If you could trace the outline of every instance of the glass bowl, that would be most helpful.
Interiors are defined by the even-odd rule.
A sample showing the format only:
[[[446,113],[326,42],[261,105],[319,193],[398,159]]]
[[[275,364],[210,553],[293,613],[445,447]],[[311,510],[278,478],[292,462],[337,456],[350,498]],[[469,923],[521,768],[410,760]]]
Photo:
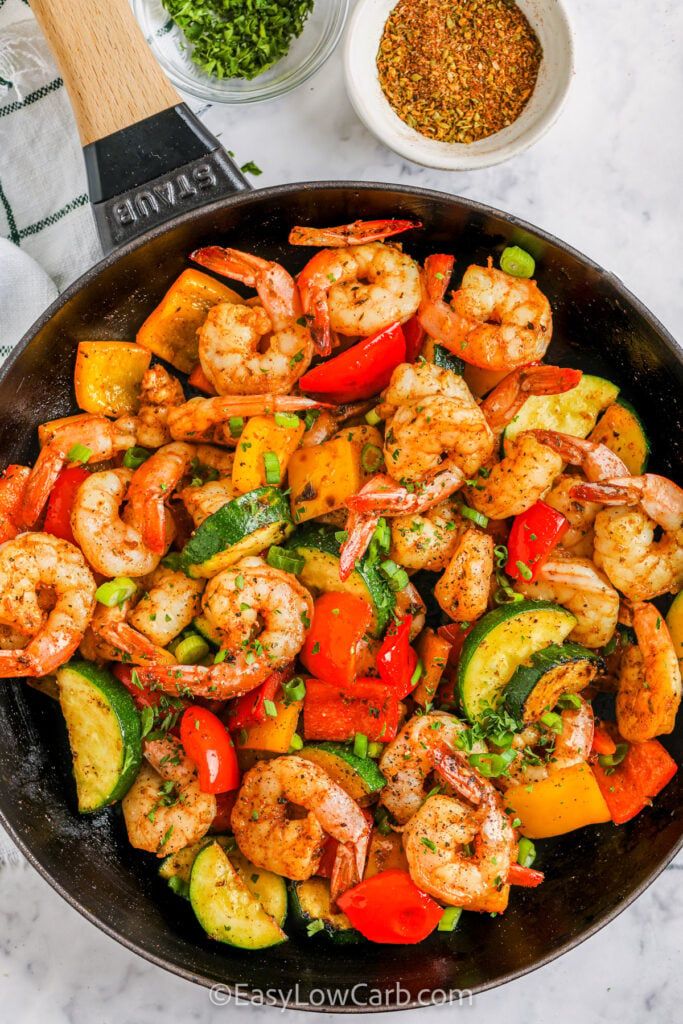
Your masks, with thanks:
[[[209,76],[193,63],[190,56],[192,47],[171,20],[160,0],[132,0],[132,7],[155,57],[174,85],[184,92],[211,102],[239,104],[257,102],[283,95],[306,81],[325,63],[339,41],[349,8],[349,0],[317,0],[305,23],[301,36],[293,41],[288,53],[270,69],[252,80],[232,79],[219,79]]]

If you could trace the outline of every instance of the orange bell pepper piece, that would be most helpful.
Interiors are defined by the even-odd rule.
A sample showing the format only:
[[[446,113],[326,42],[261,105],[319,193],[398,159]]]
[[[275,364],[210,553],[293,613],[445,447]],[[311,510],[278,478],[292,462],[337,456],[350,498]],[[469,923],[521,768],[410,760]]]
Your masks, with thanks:
[[[519,828],[522,835],[534,839],[541,839],[563,834],[585,826],[611,820],[611,814],[593,773],[587,764],[581,763],[567,768],[551,771],[547,778],[539,782],[514,786],[506,791],[505,802],[522,822]]]

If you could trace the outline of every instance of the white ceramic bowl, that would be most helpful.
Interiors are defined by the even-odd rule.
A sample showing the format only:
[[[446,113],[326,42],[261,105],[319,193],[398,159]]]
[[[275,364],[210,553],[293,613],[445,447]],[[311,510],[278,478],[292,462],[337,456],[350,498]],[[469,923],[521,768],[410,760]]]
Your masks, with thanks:
[[[537,35],[543,49],[543,58],[534,92],[519,118],[511,125],[487,138],[470,144],[450,143],[429,139],[414,130],[398,117],[384,95],[379,82],[376,58],[385,23],[397,0],[359,0],[347,30],[344,58],[347,91],[358,116],[379,139],[402,156],[422,165],[445,170],[470,170],[499,163],[527,149],[545,133],[559,115],[571,83],[574,67],[573,38],[568,18],[560,0],[516,0]]]

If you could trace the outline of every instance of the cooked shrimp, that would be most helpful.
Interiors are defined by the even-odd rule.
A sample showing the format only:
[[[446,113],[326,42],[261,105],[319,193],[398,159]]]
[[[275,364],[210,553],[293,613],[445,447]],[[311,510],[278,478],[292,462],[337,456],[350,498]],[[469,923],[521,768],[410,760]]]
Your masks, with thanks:
[[[322,354],[329,354],[332,346],[332,332],[347,336],[366,337],[396,322],[402,323],[414,316],[420,301],[420,273],[416,261],[396,247],[378,241],[345,248],[323,249],[310,259],[297,278],[304,311],[311,325],[311,330],[318,349]]]
[[[594,543],[594,522],[601,508],[599,504],[585,501],[581,502],[572,496],[572,491],[577,485],[577,476],[563,475],[557,479],[552,488],[542,499],[547,504],[565,516],[569,523],[569,528],[560,541],[560,546],[576,557],[592,558]]]
[[[156,663],[176,663],[173,655],[151,640],[127,621],[131,611],[131,602],[127,601],[109,608],[98,603],[81,646],[81,653],[85,656],[93,654],[98,658],[135,664]]]
[[[425,331],[468,363],[491,370],[509,370],[536,362],[544,356],[552,337],[552,314],[549,302],[533,281],[513,277],[491,266],[483,267],[472,265],[466,270],[459,290],[454,292],[450,307],[444,299],[455,261],[452,256],[434,255],[425,260],[422,297],[419,313],[420,324]]]
[[[530,725],[514,736],[513,745],[520,752],[516,760],[509,766],[506,774],[500,776],[498,780],[503,789],[516,785],[529,784],[541,781],[556,771],[586,762],[591,752],[594,730],[594,715],[590,704],[582,700],[578,708],[566,709],[560,714],[561,731],[556,733],[540,721]],[[539,756],[531,760],[522,753],[530,749],[534,753],[534,748],[538,748]]]
[[[616,705],[617,721],[620,734],[628,741],[641,742],[673,731],[682,693],[680,667],[672,639],[663,617],[654,605],[646,602],[636,602],[633,606],[633,623],[638,643],[626,649],[621,660]]]
[[[257,290],[261,306],[249,306],[226,302],[213,306],[198,333],[200,362],[207,377],[220,395],[255,395],[267,393],[287,394],[309,366],[313,353],[313,339],[305,322],[301,323],[302,307],[297,285],[285,268],[275,262],[233,249],[212,246],[193,252],[191,259],[229,278],[238,280]]]
[[[502,431],[520,411],[529,397],[566,393],[576,387],[581,380],[582,371],[549,365],[529,365],[515,369],[496,385],[480,405],[489,426],[495,432]]]
[[[440,776],[452,785],[458,796],[435,795],[430,797],[409,821],[403,830],[403,843],[411,877],[419,889],[428,893],[447,905],[459,906],[471,911],[500,912],[506,908],[509,895],[508,875],[516,847],[515,837],[500,796],[491,783],[474,772],[462,754],[443,750],[437,752],[437,766]],[[470,843],[474,845],[474,853],[469,854]]]
[[[381,790],[380,801],[400,824],[405,824],[422,806],[433,784],[432,775],[435,769],[434,751],[440,747],[453,747],[467,726],[457,718],[444,712],[433,712],[428,714],[415,716],[404,725],[394,740],[387,744],[379,763],[380,769],[386,780],[386,786]],[[472,750],[481,753],[486,751],[485,745],[476,742]]]
[[[235,495],[232,479],[220,479],[197,486],[190,485],[179,492],[179,496],[196,527],[200,525],[203,521],[232,499]]]
[[[251,396],[219,396],[208,398],[196,397],[169,412],[168,424],[172,437],[176,440],[191,441],[211,441],[216,428],[228,422],[231,417],[246,417],[254,415],[269,415],[279,412],[293,412],[317,408],[327,408],[324,404],[301,396],[267,394]]]
[[[27,527],[33,526],[42,512],[56,480],[67,461],[69,452],[77,446],[87,449],[87,462],[98,462],[110,459],[117,453],[135,445],[136,437],[127,424],[122,427],[101,416],[84,415],[77,417],[55,430],[42,448],[29,477],[23,497],[20,518]]]
[[[262,682],[273,671],[294,661],[304,643],[307,627],[313,615],[313,602],[310,594],[292,575],[268,566],[260,558],[244,558],[234,566],[219,573],[209,581],[202,597],[203,614],[221,639],[221,648],[228,653],[223,661],[210,667],[200,665],[144,666],[139,671],[141,680],[156,684],[167,692],[174,694],[189,689],[193,695],[223,700],[246,693]]]
[[[450,562],[434,589],[434,595],[443,611],[454,621],[467,622],[474,621],[486,611],[489,597],[491,579],[493,572],[493,556],[494,542],[490,535],[475,528],[470,528],[463,533]]]
[[[144,764],[131,788],[121,802],[129,841],[134,848],[154,853],[159,857],[174,853],[203,838],[211,826],[217,810],[216,797],[212,794],[203,793],[199,788],[194,764],[187,758],[180,742],[169,735],[163,740],[144,743],[144,753],[149,763]]]
[[[121,576],[136,577],[146,575],[156,568],[163,552],[154,551],[146,545],[139,528],[124,521],[120,515],[120,509],[133,474],[130,470],[118,469],[93,473],[81,485],[76,495],[71,514],[71,524],[74,536],[88,561],[96,571],[109,578]],[[169,531],[166,548],[173,536]],[[169,518],[168,527],[170,532],[172,523]]]
[[[289,244],[297,246],[308,246],[332,248],[345,248],[377,241],[383,241],[387,238],[405,231],[422,227],[421,222],[397,219],[384,219],[386,220],[366,221],[359,220],[342,226],[326,228],[315,228],[308,226],[296,226],[291,229],[289,236]]]
[[[201,467],[205,467],[211,470],[215,470],[218,474],[220,478],[230,477],[232,473],[234,461],[234,453],[223,448],[207,444],[200,444],[195,446],[195,455],[197,464]]]
[[[174,377],[159,363],[148,369],[143,376],[140,388],[140,403],[134,427],[138,444],[148,448],[159,448],[172,440],[167,424],[169,409],[183,404],[185,397],[180,382]]]
[[[616,628],[619,612],[619,595],[607,579],[589,559],[564,556],[558,550],[544,563],[534,582],[518,581],[514,588],[529,598],[556,602],[569,610],[578,620],[571,634],[572,639],[591,648],[599,648],[609,642]]]
[[[463,525],[463,521],[454,502],[449,498],[433,506],[422,514],[397,516],[390,521],[391,539],[390,557],[408,570],[422,570],[438,571],[445,568],[457,548]]]
[[[604,480],[610,477],[619,477],[628,475],[628,469],[621,459],[605,445],[558,432],[546,430],[529,431],[543,444],[551,448],[566,462],[580,468],[588,480],[592,482]]]
[[[350,796],[317,765],[298,756],[287,756],[257,763],[244,777],[231,817],[231,822],[237,843],[244,856],[258,866],[294,880],[306,880],[318,871],[326,835],[332,835],[353,858],[358,879],[362,878],[370,826],[360,809]],[[307,810],[305,817],[293,817],[289,815],[290,805]]]
[[[186,443],[174,442],[160,448],[133,473],[127,492],[127,512],[129,521],[139,528],[145,545],[155,553],[163,553],[167,547],[168,519],[167,503],[172,497],[183,476],[187,473],[195,456],[195,449]]]
[[[164,648],[190,624],[200,611],[200,600],[205,581],[192,579],[182,572],[160,566],[150,575],[139,582],[146,588],[136,605],[128,614],[127,619],[131,626],[158,647]]]
[[[608,479],[602,478],[601,483],[578,485],[574,493],[576,498],[592,500],[603,504],[630,507],[639,506],[659,526],[664,530],[671,533],[681,530],[683,526],[683,489],[667,478],[652,473],[637,477],[629,476]]]
[[[19,648],[0,650],[0,678],[19,676],[37,677],[47,675],[66,662],[77,649],[83,637],[95,604],[96,582],[81,553],[74,545],[46,533],[24,533],[0,546],[0,624],[31,638],[28,644]],[[47,595],[50,607],[46,610],[44,599]]]
[[[468,490],[468,500],[475,509],[492,519],[503,519],[520,514],[528,509],[549,490],[562,468],[562,460],[557,454],[541,443],[529,431],[518,435],[510,445],[511,452],[490,469],[487,477],[479,479]]]

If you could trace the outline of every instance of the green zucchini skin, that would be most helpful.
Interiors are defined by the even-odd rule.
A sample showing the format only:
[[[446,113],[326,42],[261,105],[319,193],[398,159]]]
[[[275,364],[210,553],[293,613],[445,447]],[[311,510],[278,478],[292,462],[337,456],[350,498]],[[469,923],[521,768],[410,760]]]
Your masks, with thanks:
[[[348,580],[343,582],[339,579],[338,568],[341,544],[335,535],[338,531],[325,524],[306,523],[301,526],[288,538],[285,547],[297,552],[306,561],[299,577],[305,585],[323,591],[344,591],[356,593],[370,603],[374,613],[376,634],[381,635],[387,626],[395,604],[395,597],[388,584],[375,565],[371,565],[366,555],[358,561]]]
[[[283,539],[293,528],[289,503],[280,490],[274,487],[266,486],[239,496],[228,502],[202,522],[185,546],[181,554],[181,566],[186,573],[192,576],[210,575],[226,567],[248,554],[255,554],[266,547]],[[254,538],[254,543],[250,545],[250,538]]]
[[[511,450],[510,442],[521,432],[537,428],[562,432],[585,439],[595,427],[599,414],[617,399],[619,388],[608,380],[585,373],[576,388],[562,394],[530,397],[502,434],[502,452],[509,455]]]
[[[297,755],[318,764],[356,800],[362,800],[380,792],[387,783],[375,760],[368,757],[362,758],[356,755],[349,746],[331,741],[306,744]]]
[[[79,812],[91,814],[123,798],[136,778],[142,761],[142,747],[139,715],[132,697],[122,683],[106,670],[90,662],[75,660],[61,667],[57,673],[60,703],[66,722],[73,759],[73,772],[76,783]]]
[[[440,368],[449,370],[459,376],[463,375],[465,367],[464,361],[459,357],[450,352],[445,346],[435,343],[433,350],[433,363]]]
[[[323,925],[321,933],[327,936],[330,941],[337,945],[353,945],[364,942],[364,937],[350,923],[344,914],[332,911],[329,890],[329,882],[324,878],[314,877],[309,880],[289,883],[290,911],[290,918],[297,930],[305,935],[308,925],[315,921],[321,921]]]
[[[518,667],[505,688],[504,705],[512,716],[525,722],[537,721],[546,710],[552,710],[563,693],[577,693],[592,681],[603,663],[598,653],[572,641],[561,645],[553,644],[533,654],[528,663]]]
[[[651,450],[650,441],[641,418],[635,408],[626,400],[619,396],[614,404],[607,409],[588,438],[598,443],[603,443],[620,457],[633,475],[640,475],[646,472]]]

